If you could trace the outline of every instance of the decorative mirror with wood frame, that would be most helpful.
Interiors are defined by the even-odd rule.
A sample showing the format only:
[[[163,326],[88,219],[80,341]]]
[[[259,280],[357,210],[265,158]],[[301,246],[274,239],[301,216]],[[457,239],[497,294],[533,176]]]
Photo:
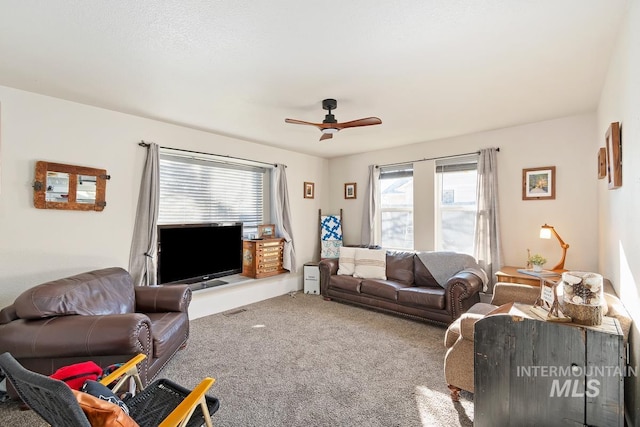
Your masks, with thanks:
[[[38,161],[35,168],[34,195],[34,207],[41,209],[57,209],[91,211],[102,211],[106,205],[106,180],[111,179],[106,170],[79,166]]]

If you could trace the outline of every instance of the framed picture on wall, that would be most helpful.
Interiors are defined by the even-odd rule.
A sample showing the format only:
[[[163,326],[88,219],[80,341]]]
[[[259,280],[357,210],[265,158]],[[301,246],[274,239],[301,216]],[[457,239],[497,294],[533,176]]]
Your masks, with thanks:
[[[604,147],[600,147],[598,151],[598,179],[602,179],[606,177],[607,173],[606,160],[606,148]]]
[[[605,135],[606,143],[606,157],[607,169],[608,189],[615,189],[622,186],[622,159],[620,131],[620,126],[619,122],[612,122],[609,127]]]
[[[357,183],[345,183],[344,186],[344,198],[347,199],[356,199],[357,194],[356,193]]]
[[[544,167],[523,169],[522,176],[522,200],[550,200],[555,199],[555,178],[556,166],[550,166],[548,167]]]
[[[314,183],[310,182],[304,182],[304,198],[314,199]]]

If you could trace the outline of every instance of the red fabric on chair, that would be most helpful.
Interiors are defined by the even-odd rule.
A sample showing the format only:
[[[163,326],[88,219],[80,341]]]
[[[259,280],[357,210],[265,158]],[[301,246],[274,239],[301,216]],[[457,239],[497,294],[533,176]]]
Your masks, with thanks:
[[[66,383],[71,389],[80,390],[86,380],[97,380],[102,373],[102,368],[92,361],[88,361],[61,367],[51,375],[52,378],[60,380]]]

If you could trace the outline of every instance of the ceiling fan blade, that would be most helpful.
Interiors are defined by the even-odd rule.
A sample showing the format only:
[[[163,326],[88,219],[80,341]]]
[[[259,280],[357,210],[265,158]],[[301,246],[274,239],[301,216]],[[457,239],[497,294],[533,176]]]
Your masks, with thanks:
[[[295,119],[291,119],[287,118],[285,120],[286,123],[293,124],[310,125],[315,126],[321,129],[321,125],[323,124],[308,122],[304,121]]]
[[[356,127],[373,125],[377,125],[382,123],[381,119],[374,117],[368,117],[347,122],[334,124],[336,125],[333,126],[339,129],[343,129],[352,127]]]
[[[331,139],[333,134],[331,133],[323,133],[320,138],[320,142],[321,141],[328,139]]]

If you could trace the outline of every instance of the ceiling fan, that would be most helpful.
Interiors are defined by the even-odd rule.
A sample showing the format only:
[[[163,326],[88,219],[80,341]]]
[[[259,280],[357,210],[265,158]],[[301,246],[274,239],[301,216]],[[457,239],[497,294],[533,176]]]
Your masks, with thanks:
[[[377,125],[382,123],[381,119],[374,117],[363,118],[347,122],[340,123],[336,121],[335,116],[330,112],[337,108],[337,101],[334,99],[326,99],[322,101],[322,108],[328,111],[322,123],[313,123],[289,118],[285,119],[285,123],[296,124],[311,125],[316,127],[321,130],[322,134],[319,141],[332,138],[332,135],[340,130],[353,127]]]

